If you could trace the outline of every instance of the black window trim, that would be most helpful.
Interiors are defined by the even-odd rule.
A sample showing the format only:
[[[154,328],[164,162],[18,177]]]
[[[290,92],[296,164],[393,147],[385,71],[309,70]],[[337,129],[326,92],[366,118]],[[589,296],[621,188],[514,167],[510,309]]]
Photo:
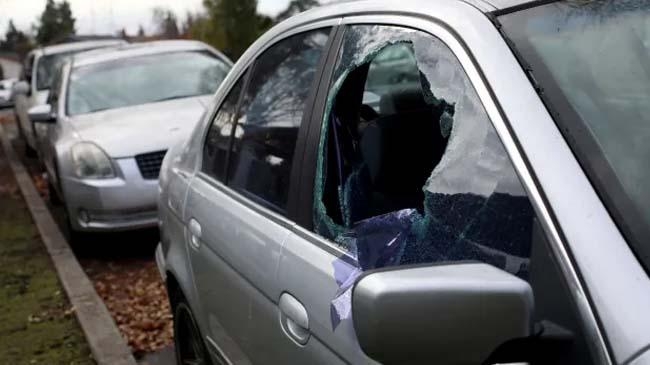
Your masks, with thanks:
[[[321,82],[323,72],[332,47],[334,37],[340,26],[332,25],[322,25],[324,26],[310,28],[295,32],[287,32],[284,37],[278,37],[261,49],[229,86],[229,90],[224,93],[224,97],[219,101],[219,105],[210,115],[209,120],[204,127],[201,144],[200,161],[197,167],[197,176],[208,182],[213,186],[240,202],[282,225],[287,226],[287,220],[293,222],[297,221],[296,210],[293,206],[297,205],[296,194],[300,186],[301,169],[304,161],[294,160],[290,175],[289,198],[286,209],[281,209],[273,204],[242,189],[233,187],[228,180],[228,173],[236,128],[244,96],[248,88],[258,60],[264,53],[275,45],[291,37],[304,33],[330,28],[328,39],[325,45],[316,69],[316,76],[313,81],[305,105],[305,110],[303,114],[294,152],[294,156],[300,156],[304,150],[307,132],[310,128],[312,112],[317,90]],[[243,76],[245,77],[231,121],[232,127],[226,159],[224,181],[220,180],[204,171],[202,157],[209,130],[222,105],[233,89]]]

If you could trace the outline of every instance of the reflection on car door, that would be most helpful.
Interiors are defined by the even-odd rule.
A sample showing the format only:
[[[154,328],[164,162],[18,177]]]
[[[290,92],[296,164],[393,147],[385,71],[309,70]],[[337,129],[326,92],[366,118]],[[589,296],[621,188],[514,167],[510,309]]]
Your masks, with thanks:
[[[248,72],[238,80],[221,105],[209,128],[204,146],[202,168],[191,183],[186,202],[185,221],[189,254],[200,304],[198,319],[203,322],[210,350],[220,352],[236,363],[295,363],[300,355],[299,347],[285,334],[281,326],[278,303],[281,295],[276,276],[281,250],[293,224],[286,216],[288,197],[290,193],[293,157],[308,95],[314,86],[318,66],[329,36],[329,29],[320,29],[295,35],[278,42],[261,54]]]

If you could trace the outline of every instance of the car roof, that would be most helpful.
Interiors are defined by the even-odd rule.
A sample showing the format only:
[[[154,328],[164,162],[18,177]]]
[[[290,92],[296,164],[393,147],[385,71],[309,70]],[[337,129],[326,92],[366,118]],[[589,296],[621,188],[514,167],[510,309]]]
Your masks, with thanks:
[[[74,51],[82,51],[86,49],[90,49],[94,48],[112,46],[123,44],[127,44],[127,42],[123,40],[119,39],[113,39],[109,40],[100,40],[84,41],[67,43],[48,46],[41,47],[34,51],[37,54],[44,55],[48,55],[67,52]]]
[[[519,6],[536,1],[537,0],[477,0],[488,4],[495,8],[495,10],[504,10],[513,7]],[[467,1],[465,2],[469,2],[471,1]]]
[[[79,67],[122,59],[140,56],[172,52],[191,51],[210,51],[217,54],[221,59],[229,65],[233,64],[227,57],[208,45],[200,41],[184,40],[163,40],[148,42],[127,44],[111,47],[93,50],[76,54],[72,57],[73,67]]]
[[[499,10],[504,10],[513,7],[515,7],[534,2],[538,2],[540,0],[453,0],[449,1],[445,0],[402,0],[398,2],[385,0],[344,0],[337,2],[332,2],[322,6],[319,8],[337,8],[344,11],[347,5],[352,5],[356,3],[364,3],[369,4],[382,5],[386,7],[386,10],[399,10],[404,3],[417,3],[422,6],[422,12],[427,13],[427,9],[433,8],[437,2],[451,2],[466,3],[472,5],[480,10],[484,12],[489,12]]]

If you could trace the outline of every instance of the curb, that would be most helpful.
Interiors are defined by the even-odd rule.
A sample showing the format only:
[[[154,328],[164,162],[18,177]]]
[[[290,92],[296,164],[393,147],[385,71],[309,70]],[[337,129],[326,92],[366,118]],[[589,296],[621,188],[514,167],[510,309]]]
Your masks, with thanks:
[[[27,204],[37,228],[55,267],[59,278],[66,292],[95,360],[98,365],[137,365],[135,360],[105,305],[76,259],[66,240],[55,222],[43,200],[38,193],[28,173],[16,154],[1,123],[0,125],[0,137],[1,143],[22,194]]]

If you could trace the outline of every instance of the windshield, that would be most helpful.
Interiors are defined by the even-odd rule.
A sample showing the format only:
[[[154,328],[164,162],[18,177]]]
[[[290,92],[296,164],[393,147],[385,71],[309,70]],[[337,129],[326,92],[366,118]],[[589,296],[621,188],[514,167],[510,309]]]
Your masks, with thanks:
[[[210,94],[214,93],[231,67],[209,52],[174,52],[136,57],[81,67],[73,71],[70,77],[67,104],[67,114],[74,115],[173,99]]]
[[[45,90],[50,89],[55,72],[58,68],[65,60],[65,58],[76,51],[71,51],[69,52],[65,52],[54,54],[49,55],[45,55],[39,58],[38,62],[36,78],[37,90]]]
[[[648,164],[650,152],[650,2],[638,0],[594,1],[575,0],[553,3],[504,15],[499,18],[507,37],[511,39],[524,63],[529,65],[534,78],[540,85],[541,95],[614,218],[637,254],[649,269],[650,265],[650,171]]]

